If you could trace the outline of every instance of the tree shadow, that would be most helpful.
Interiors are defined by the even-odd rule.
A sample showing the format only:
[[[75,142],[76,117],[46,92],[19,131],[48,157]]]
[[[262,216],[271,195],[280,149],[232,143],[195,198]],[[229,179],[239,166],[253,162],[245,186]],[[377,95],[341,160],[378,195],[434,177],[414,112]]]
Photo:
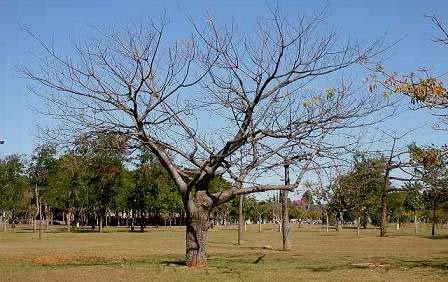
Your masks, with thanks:
[[[186,267],[186,261],[182,259],[177,259],[179,260],[165,260],[161,261],[161,264],[170,267]]]
[[[428,267],[436,269],[444,270],[448,270],[448,257],[444,258],[443,258],[435,260],[402,260],[400,261],[400,265],[406,267],[411,268]]]

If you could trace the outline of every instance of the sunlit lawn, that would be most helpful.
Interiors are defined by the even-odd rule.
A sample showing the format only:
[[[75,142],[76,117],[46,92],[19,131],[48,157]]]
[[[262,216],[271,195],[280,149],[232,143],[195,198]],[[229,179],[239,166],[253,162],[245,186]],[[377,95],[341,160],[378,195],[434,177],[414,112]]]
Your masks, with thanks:
[[[14,231],[0,232],[0,281],[132,281],[141,280],[152,281],[159,280],[170,281],[233,280],[256,281],[338,280],[342,281],[377,280],[399,280],[403,281],[428,280],[448,281],[448,230],[441,230],[441,235],[436,239],[427,238],[430,229],[422,228],[420,236],[412,236],[413,232],[412,228],[397,232],[390,226],[391,235],[386,238],[377,238],[377,230],[361,230],[361,237],[357,238],[355,229],[347,229],[341,232],[331,231],[327,233],[319,227],[303,227],[299,230],[295,224],[292,233],[293,249],[289,252],[280,251],[281,243],[280,234],[274,225],[265,225],[261,234],[256,225],[249,225],[242,246],[236,246],[236,230],[232,228],[216,228],[209,232],[209,268],[192,270],[182,267],[184,249],[184,230],[180,228],[149,228],[146,233],[112,232],[99,233],[83,232],[67,233],[55,230],[45,234],[42,240],[37,240],[37,235],[28,230],[18,228]],[[272,246],[274,250],[262,249],[268,245]]]

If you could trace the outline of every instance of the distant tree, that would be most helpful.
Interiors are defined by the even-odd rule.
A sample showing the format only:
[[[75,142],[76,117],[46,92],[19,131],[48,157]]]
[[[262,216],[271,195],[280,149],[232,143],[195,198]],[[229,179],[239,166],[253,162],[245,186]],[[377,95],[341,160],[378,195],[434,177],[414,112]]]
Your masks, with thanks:
[[[42,196],[48,188],[48,181],[51,174],[56,164],[56,148],[54,144],[44,144],[35,148],[28,167],[28,174],[30,181],[31,186],[33,187],[34,193],[34,200],[36,209],[36,213],[34,217],[34,231],[36,227],[35,221],[37,217],[39,220],[39,238],[41,238],[42,230],[43,210],[42,212],[43,201],[46,200],[42,198]],[[45,214],[46,218],[49,215]]]
[[[25,172],[25,167],[23,159],[17,155],[10,155],[0,160],[0,215],[2,227],[4,231],[7,229],[8,222],[11,221],[13,228],[15,225],[15,218],[18,212],[22,210],[25,210],[29,203],[28,184]]]
[[[423,148],[413,145],[411,148],[411,157],[416,166],[415,172],[421,180],[424,186],[423,198],[427,206],[432,212],[431,218],[432,224],[432,236],[436,236],[436,224],[438,223],[437,212],[439,205],[447,201],[448,189],[448,156],[441,149],[429,147],[430,148]]]
[[[76,140],[74,152],[82,157],[86,166],[89,189],[93,195],[95,204],[93,205],[99,222],[99,231],[102,231],[103,225],[110,208],[112,207],[114,197],[118,192],[120,185],[124,162],[127,155],[126,138],[116,134],[108,133],[99,133],[91,136],[85,135],[81,136]]]
[[[411,211],[413,213],[414,221],[414,234],[417,235],[418,231],[418,221],[417,214],[419,210],[423,209],[424,206],[422,194],[423,187],[424,186],[417,182],[413,182],[415,183],[409,183],[405,186],[407,193],[406,192],[406,197],[404,201],[404,206],[405,210]]]
[[[61,210],[65,213],[65,218],[67,229],[70,233],[72,216],[74,211],[81,208],[90,206],[93,203],[88,201],[89,197],[88,181],[88,165],[82,157],[71,153],[67,153],[60,156],[57,160],[54,170],[49,179],[49,188],[45,193],[45,197],[50,205]]]

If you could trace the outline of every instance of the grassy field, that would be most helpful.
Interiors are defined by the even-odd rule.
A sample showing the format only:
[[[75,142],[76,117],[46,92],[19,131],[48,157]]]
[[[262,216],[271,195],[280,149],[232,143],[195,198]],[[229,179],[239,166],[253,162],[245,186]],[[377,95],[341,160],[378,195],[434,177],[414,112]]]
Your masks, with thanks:
[[[244,240],[244,245],[236,246],[236,230],[231,228],[215,228],[209,232],[209,268],[190,270],[181,265],[184,253],[184,230],[180,228],[164,229],[149,228],[146,233],[112,232],[97,233],[83,232],[67,233],[55,230],[45,234],[42,240],[37,240],[37,235],[28,230],[18,229],[14,231],[0,232],[0,281],[205,281],[287,281],[307,280],[348,281],[383,281],[387,280],[410,281],[448,281],[448,243],[447,230],[443,230],[438,238],[432,239],[424,235],[412,236],[412,229],[398,232],[391,227],[391,234],[386,238],[378,238],[376,229],[362,230],[361,237],[357,239],[355,230],[347,229],[341,232],[331,231],[327,233],[318,227],[303,227],[299,230],[297,226],[293,226],[292,235],[293,249],[289,252],[280,251],[280,234],[274,226],[265,225],[262,233],[257,233],[257,226],[253,225],[248,227]],[[263,249],[267,245],[273,246],[273,250]],[[421,230],[424,234],[429,234],[429,230]]]

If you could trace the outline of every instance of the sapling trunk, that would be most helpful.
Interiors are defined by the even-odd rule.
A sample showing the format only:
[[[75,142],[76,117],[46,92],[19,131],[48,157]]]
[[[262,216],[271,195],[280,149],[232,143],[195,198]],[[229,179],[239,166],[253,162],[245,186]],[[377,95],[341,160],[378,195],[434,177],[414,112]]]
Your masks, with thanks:
[[[281,195],[282,215],[282,219],[281,217],[282,223],[282,241],[283,251],[287,251],[291,249],[291,244],[289,238],[289,229],[290,231],[289,222],[288,197],[288,191],[286,190],[282,190],[280,194]],[[289,171],[289,167],[290,166],[286,165],[284,166],[285,172],[285,185],[290,185]]]
[[[244,197],[245,196],[241,195],[239,197],[239,207],[238,214],[239,212],[238,229],[238,245],[241,245],[242,241],[242,236],[244,225],[244,220],[243,205]]]
[[[418,212],[414,211],[414,235],[417,235],[418,231],[418,224],[417,217],[417,213]]]

